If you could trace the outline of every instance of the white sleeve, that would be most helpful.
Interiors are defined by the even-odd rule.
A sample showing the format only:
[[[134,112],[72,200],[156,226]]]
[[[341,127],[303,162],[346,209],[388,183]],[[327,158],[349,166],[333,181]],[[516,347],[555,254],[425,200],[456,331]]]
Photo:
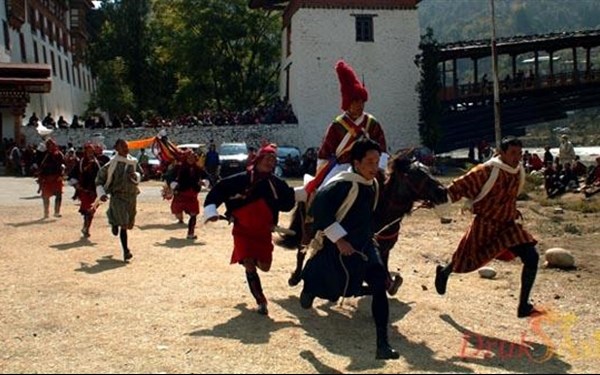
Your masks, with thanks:
[[[209,204],[203,208],[203,222],[205,222],[205,223],[210,219],[219,215],[215,204]]]
[[[304,187],[305,186],[294,187],[295,201],[298,202],[306,202],[308,197],[308,195]]]
[[[329,226],[323,231],[324,233],[330,241],[334,243],[336,242],[341,238],[347,235],[347,233],[343,227],[337,222],[335,222]]]
[[[97,185],[96,188],[97,196],[100,197],[107,195],[105,190],[103,186],[101,185]]]

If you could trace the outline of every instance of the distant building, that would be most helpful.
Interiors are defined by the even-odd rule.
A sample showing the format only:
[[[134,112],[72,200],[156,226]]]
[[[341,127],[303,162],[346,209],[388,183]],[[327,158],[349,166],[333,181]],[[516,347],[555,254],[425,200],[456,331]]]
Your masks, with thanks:
[[[24,122],[35,112],[40,121],[50,112],[55,121],[62,115],[69,123],[74,115],[82,115],[87,106],[91,94],[95,89],[96,85],[89,68],[82,62],[89,36],[86,21],[86,15],[93,7],[92,0],[0,0],[0,20],[2,24],[0,31],[0,103],[1,118],[0,137],[20,138],[19,125]]]
[[[369,92],[369,99],[366,105],[366,111],[371,113],[383,124],[391,151],[407,146],[420,144],[418,129],[418,98],[416,87],[420,77],[414,59],[419,52],[420,31],[417,10],[417,0],[250,0],[250,7],[281,11],[283,19],[282,42],[282,56],[280,78],[280,97],[290,102],[299,122],[303,144],[297,144],[302,148],[319,145],[327,124],[340,112],[341,98],[337,76],[334,67],[337,60],[342,59],[349,63],[363,80]]]

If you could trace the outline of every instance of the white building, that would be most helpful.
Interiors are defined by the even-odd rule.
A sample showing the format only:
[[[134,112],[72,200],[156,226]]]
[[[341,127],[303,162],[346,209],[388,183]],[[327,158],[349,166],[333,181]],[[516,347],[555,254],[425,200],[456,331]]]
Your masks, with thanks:
[[[0,0],[0,20],[2,24],[0,31],[0,107],[2,116],[1,137],[20,139],[19,124],[25,121],[35,112],[41,121],[49,112],[56,122],[61,115],[70,124],[74,115],[82,115],[87,107],[90,95],[95,89],[95,82],[88,67],[83,62],[83,54],[87,45],[88,36],[85,19],[87,12],[94,7],[90,0]],[[21,98],[19,103],[5,98],[16,95]],[[40,75],[43,69],[49,72],[47,78]],[[18,71],[18,77],[11,77],[13,71]]]
[[[319,145],[327,126],[340,111],[341,99],[339,84],[334,67],[337,60],[344,59],[363,80],[369,92],[369,99],[366,105],[366,111],[371,113],[383,124],[390,152],[402,147],[420,144],[418,129],[418,98],[416,87],[420,77],[414,58],[419,52],[418,47],[420,36],[417,8],[417,0],[250,0],[250,7],[282,11],[283,20],[282,43],[282,67],[280,79],[280,97],[289,100],[298,119],[302,142],[298,142],[301,148]]]

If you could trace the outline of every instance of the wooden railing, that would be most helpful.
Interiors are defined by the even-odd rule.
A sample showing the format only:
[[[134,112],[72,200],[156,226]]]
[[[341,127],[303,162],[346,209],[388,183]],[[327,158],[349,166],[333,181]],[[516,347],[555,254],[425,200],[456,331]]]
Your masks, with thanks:
[[[591,70],[589,73],[578,71],[571,73],[559,73],[552,75],[538,76],[540,77],[525,77],[520,79],[500,80],[499,85],[500,93],[515,93],[548,88],[572,86],[589,83],[600,83],[600,70]],[[441,89],[440,94],[440,99],[446,101],[483,96],[488,96],[493,95],[493,81],[484,82],[461,84],[456,87],[448,86]]]

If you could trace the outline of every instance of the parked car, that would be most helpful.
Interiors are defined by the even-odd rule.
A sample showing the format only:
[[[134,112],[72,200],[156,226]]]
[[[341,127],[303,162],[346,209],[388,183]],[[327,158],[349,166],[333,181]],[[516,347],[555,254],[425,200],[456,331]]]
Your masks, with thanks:
[[[277,146],[277,165],[275,169],[275,174],[280,177],[299,177],[302,173],[302,167],[301,169],[302,161],[301,154],[300,150],[296,147],[292,146]]]
[[[153,153],[146,150],[145,154],[148,156],[148,167],[144,169],[144,180],[151,179],[160,179],[162,175],[161,164],[160,160],[156,157]],[[135,155],[139,162],[141,151],[137,151]]]
[[[219,148],[220,172],[221,177],[225,177],[237,173],[244,171],[247,165],[248,157],[248,147],[245,142],[237,143],[226,143],[221,144]]]

